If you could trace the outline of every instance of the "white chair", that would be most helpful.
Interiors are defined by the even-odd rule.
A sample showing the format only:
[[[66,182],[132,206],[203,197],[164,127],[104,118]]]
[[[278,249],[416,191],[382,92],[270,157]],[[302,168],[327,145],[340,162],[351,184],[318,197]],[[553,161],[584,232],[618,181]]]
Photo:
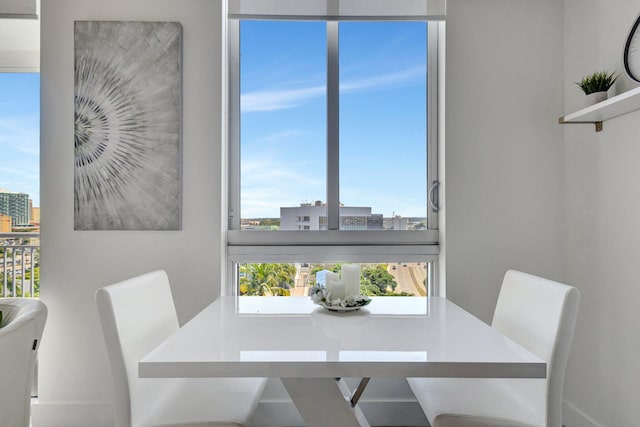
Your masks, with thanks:
[[[517,271],[510,270],[505,275],[495,311],[492,326],[511,339],[546,361],[547,365],[547,379],[470,379],[448,378],[409,378],[408,382],[433,427],[521,427],[525,426],[548,427],[562,427],[563,386],[565,370],[576,321],[580,296],[576,288]]]
[[[31,394],[35,364],[38,350],[47,317],[47,306],[38,300],[25,298],[0,298],[0,310],[2,314],[2,324],[0,328],[0,425],[15,427],[28,427],[30,422],[30,414]]]
[[[114,390],[114,422],[116,427],[182,426],[196,427],[215,426],[237,426],[245,424],[251,417],[267,379],[244,378],[240,379],[195,379],[191,378],[165,379],[138,378],[138,361],[177,330],[179,325],[168,278],[164,271],[155,271],[99,289],[95,295],[111,368]]]

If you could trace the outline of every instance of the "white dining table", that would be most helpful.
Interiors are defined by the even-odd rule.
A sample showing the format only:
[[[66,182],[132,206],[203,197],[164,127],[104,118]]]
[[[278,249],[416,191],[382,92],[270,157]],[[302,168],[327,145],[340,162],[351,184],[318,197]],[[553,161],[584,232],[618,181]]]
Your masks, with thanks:
[[[214,301],[159,346],[139,361],[139,376],[143,378],[258,377],[275,377],[280,378],[308,427],[336,425],[347,427],[369,425],[356,403],[369,378],[393,377],[533,378],[545,378],[547,365],[544,361],[450,301],[440,297],[374,297],[369,305],[359,310],[347,312],[333,312],[316,305],[307,297],[241,297],[223,296]],[[342,378],[363,378],[355,392],[348,390]]]

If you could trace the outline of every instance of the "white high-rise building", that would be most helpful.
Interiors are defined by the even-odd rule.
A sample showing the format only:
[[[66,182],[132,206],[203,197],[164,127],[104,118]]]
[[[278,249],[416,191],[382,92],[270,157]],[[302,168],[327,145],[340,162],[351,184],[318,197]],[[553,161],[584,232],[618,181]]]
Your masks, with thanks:
[[[299,207],[280,207],[280,230],[300,230],[304,231],[321,230],[327,230],[327,206],[320,201],[313,203],[301,203]],[[340,206],[340,230],[365,230],[373,228],[381,228],[382,221],[379,219],[382,215],[372,215],[371,211],[371,207],[350,207]]]

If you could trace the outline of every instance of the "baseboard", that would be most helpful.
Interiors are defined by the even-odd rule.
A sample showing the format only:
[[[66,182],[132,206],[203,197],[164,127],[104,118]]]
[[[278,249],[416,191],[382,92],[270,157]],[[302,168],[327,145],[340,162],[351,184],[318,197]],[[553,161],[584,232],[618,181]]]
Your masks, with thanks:
[[[585,414],[584,412],[580,411],[577,407],[570,403],[565,400],[563,407],[563,425],[566,427],[603,427]]]
[[[113,427],[112,406],[110,402],[69,402],[47,403],[37,401],[32,403],[31,411],[32,413],[32,427]]]

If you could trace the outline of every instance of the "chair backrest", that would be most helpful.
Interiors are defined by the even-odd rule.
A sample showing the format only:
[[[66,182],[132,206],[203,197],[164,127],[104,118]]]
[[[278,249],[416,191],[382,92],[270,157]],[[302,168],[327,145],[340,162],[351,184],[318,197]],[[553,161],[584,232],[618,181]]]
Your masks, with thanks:
[[[96,300],[111,369],[114,389],[114,425],[118,427],[137,426],[146,413],[153,410],[153,396],[157,393],[156,386],[157,382],[151,379],[139,379],[138,374],[138,361],[178,329],[179,325],[168,278],[164,271],[158,270],[99,289],[96,294]]]
[[[8,426],[23,427],[29,427],[30,415],[31,394],[35,364],[38,350],[47,317],[47,306],[38,300],[25,298],[0,298],[0,310],[3,314],[3,318],[0,333],[0,424]]]
[[[563,387],[565,371],[577,317],[580,295],[576,288],[525,273],[509,270],[505,275],[494,315],[492,325],[507,336],[547,362],[547,378],[543,385],[541,396],[525,396],[532,401],[539,400],[545,411],[546,426],[562,426]],[[534,390],[529,387],[523,390]]]

